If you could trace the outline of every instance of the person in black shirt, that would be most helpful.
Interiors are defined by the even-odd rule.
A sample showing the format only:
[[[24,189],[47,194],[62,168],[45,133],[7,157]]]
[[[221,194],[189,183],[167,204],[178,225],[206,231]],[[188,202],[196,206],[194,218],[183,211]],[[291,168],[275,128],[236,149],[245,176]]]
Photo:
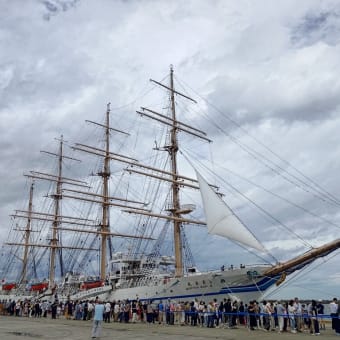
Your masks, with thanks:
[[[256,319],[255,310],[254,301],[250,301],[249,304],[248,308],[249,318],[249,324],[250,330],[255,330],[255,327],[257,327],[257,323]]]
[[[319,315],[320,319],[319,318],[320,322],[319,320],[320,329],[326,330],[324,329],[326,329],[325,325],[325,321],[323,317],[324,311],[324,305],[322,304],[322,300],[319,300],[316,306],[318,315]]]

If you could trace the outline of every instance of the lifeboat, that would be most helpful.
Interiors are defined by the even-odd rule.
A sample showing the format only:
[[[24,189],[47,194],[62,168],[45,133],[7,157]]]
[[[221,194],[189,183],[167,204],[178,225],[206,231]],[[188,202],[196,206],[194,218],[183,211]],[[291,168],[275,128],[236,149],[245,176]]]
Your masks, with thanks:
[[[16,288],[17,284],[16,286],[16,283],[4,283],[6,284],[2,284],[2,290],[7,291],[9,291]]]
[[[32,291],[42,291],[47,289],[48,287],[48,282],[42,282],[38,283],[32,283],[30,289]]]
[[[98,280],[94,281],[86,281],[81,284],[81,289],[83,290],[87,290],[95,288],[104,286],[104,282],[101,280]]]

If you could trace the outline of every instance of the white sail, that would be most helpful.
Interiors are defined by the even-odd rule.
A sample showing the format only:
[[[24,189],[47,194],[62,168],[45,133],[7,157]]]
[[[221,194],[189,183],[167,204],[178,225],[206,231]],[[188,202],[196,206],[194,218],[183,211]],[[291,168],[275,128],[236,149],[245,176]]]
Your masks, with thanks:
[[[222,236],[263,252],[266,251],[262,245],[239,219],[228,206],[214,191],[200,174],[196,171],[197,178],[198,180],[203,203],[206,219],[208,230],[209,233]]]

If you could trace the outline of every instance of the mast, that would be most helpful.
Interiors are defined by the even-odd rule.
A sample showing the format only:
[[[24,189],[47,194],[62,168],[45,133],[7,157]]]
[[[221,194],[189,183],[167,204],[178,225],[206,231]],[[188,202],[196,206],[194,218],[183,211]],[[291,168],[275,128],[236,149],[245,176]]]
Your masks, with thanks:
[[[142,111],[137,111],[137,113],[165,125],[169,126],[170,130],[170,143],[162,148],[157,148],[157,150],[162,151],[166,150],[170,156],[170,163],[171,171],[164,171],[139,164],[131,165],[128,171],[141,174],[147,176],[157,178],[161,180],[171,182],[171,203],[168,209],[171,215],[162,215],[142,212],[132,209],[124,210],[131,213],[143,214],[156,217],[168,219],[173,221],[174,231],[175,274],[176,278],[184,275],[182,234],[181,229],[182,223],[205,224],[200,221],[196,221],[183,218],[181,215],[192,211],[181,210],[179,192],[181,186],[191,187],[197,189],[198,187],[192,184],[183,182],[183,180],[188,180],[192,183],[196,181],[178,174],[177,157],[179,148],[177,136],[178,132],[183,132],[194,136],[206,141],[211,142],[211,140],[206,137],[206,133],[196,128],[177,120],[176,111],[175,95],[180,96],[197,104],[195,100],[182,93],[175,90],[174,85],[174,73],[172,64],[170,69],[170,84],[167,86],[150,78],[150,81],[156,84],[170,92],[170,100],[171,118],[148,108],[142,107]],[[159,176],[152,173],[143,172],[133,169],[133,166],[140,167],[148,171],[157,172],[167,176]]]
[[[109,207],[110,209],[109,194],[108,183],[110,176],[110,115],[110,102],[107,105],[106,117],[105,132],[105,148],[104,165],[103,170],[100,174],[103,180],[102,187],[102,207],[101,242],[101,247],[100,270],[100,276],[103,281],[106,277],[106,267],[107,261],[106,257],[107,249],[107,244],[109,228]]]
[[[174,95],[175,93],[173,77],[173,68],[171,64],[170,69],[170,97],[171,103],[172,123],[172,127],[170,131],[170,145],[168,148],[170,155],[171,160],[172,184],[172,206],[171,211],[173,217],[178,218],[181,216],[178,212],[180,207],[179,194],[178,176],[177,161],[178,144],[177,137],[177,122],[176,118],[175,97]],[[175,261],[175,276],[179,277],[183,276],[183,260],[182,251],[181,228],[181,222],[177,220],[173,220],[174,230],[174,239]]]
[[[21,278],[19,283],[25,283],[27,278],[27,269],[28,259],[29,243],[31,231],[31,220],[33,208],[33,200],[34,182],[32,182],[30,187],[29,200],[28,209],[27,222],[25,231],[24,242],[23,266]]]
[[[99,249],[82,247],[61,245],[60,232],[62,231],[95,234],[101,237],[100,277],[104,280],[106,277],[106,272],[108,245],[112,237],[151,239],[150,237],[130,235],[126,234],[110,232],[109,211],[111,206],[122,208],[136,209],[141,212],[146,211],[144,202],[117,197],[109,195],[110,163],[111,159],[117,159],[121,162],[127,163],[138,162],[134,159],[120,154],[115,154],[110,152],[110,132],[113,131],[128,135],[128,133],[116,129],[109,126],[110,122],[110,103],[107,107],[105,124],[101,124],[89,121],[88,122],[101,126],[105,129],[105,145],[104,149],[100,149],[82,144],[77,144],[73,149],[96,155],[102,157],[104,162],[103,168],[96,174],[102,178],[101,190],[100,194],[84,191],[63,188],[63,184],[71,185],[88,189],[91,188],[84,182],[67,177],[63,177],[63,160],[67,159],[80,162],[80,160],[63,155],[63,149],[64,143],[63,136],[58,140],[60,144],[58,153],[54,153],[45,151],[40,151],[49,155],[58,157],[58,170],[56,174],[50,174],[42,172],[31,171],[30,174],[24,174],[30,178],[44,180],[55,183],[55,191],[50,197],[54,199],[53,213],[34,212],[31,205],[28,211],[22,210],[17,210],[13,216],[17,218],[24,218],[28,220],[34,220],[52,222],[51,233],[49,244],[37,244],[29,242],[29,236],[28,232],[24,243],[12,242],[6,242],[7,245],[16,245],[28,247],[50,248],[49,277],[50,287],[54,285],[56,270],[56,257],[59,252],[60,256],[60,273],[63,277],[62,249],[75,249],[96,251]],[[98,225],[96,220],[61,215],[61,199],[70,198],[99,204],[101,207],[101,223]],[[77,226],[86,226],[94,228],[92,229],[81,229],[61,227],[61,224],[69,224]],[[80,194],[77,196],[67,194],[67,192]]]
[[[60,201],[62,198],[62,172],[63,150],[63,136],[61,135],[58,157],[58,170],[56,188],[53,198],[55,202],[54,211],[54,216],[52,224],[52,236],[50,241],[51,247],[50,262],[49,285],[51,288],[54,284],[55,278],[55,260],[56,256],[57,246],[59,242],[58,235],[58,231],[60,211]],[[61,270],[62,273],[62,267]]]
[[[82,195],[79,197],[67,194],[63,194],[63,197],[81,200],[94,203],[101,205],[101,221],[99,230],[93,232],[101,236],[100,257],[100,277],[102,280],[106,280],[107,260],[108,252],[112,258],[111,236],[129,238],[151,239],[149,237],[139,236],[115,233],[110,233],[110,207],[125,208],[140,212],[145,212],[145,203],[134,200],[130,200],[125,198],[110,196],[109,189],[109,182],[111,174],[110,169],[110,162],[113,160],[128,164],[135,164],[139,161],[135,159],[122,154],[114,153],[110,151],[110,135],[111,131],[119,133],[128,136],[130,134],[110,126],[110,102],[107,106],[105,123],[103,124],[88,120],[86,122],[102,127],[105,132],[105,145],[103,149],[89,145],[78,143],[72,149],[94,155],[103,158],[103,167],[101,171],[96,174],[102,178],[101,189],[101,194],[90,192],[85,192],[65,189],[66,192],[78,193]]]

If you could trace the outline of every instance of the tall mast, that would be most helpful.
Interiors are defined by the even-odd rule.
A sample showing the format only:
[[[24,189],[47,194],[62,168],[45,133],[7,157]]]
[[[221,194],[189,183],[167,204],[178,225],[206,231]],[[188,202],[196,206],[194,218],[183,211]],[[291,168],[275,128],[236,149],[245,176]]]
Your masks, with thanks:
[[[178,212],[180,207],[179,196],[178,173],[177,164],[177,155],[178,149],[177,132],[178,128],[177,127],[176,113],[175,102],[175,93],[173,75],[173,68],[171,64],[170,69],[170,92],[171,104],[172,122],[172,127],[170,131],[170,142],[169,151],[171,160],[172,184],[172,205],[173,205],[171,210],[174,217],[178,218],[181,216]],[[181,222],[177,220],[174,220],[174,237],[175,259],[175,276],[178,277],[183,276],[183,264],[182,251],[181,228]]]
[[[80,218],[72,216],[65,216],[61,215],[61,199],[65,197],[73,197],[63,193],[63,184],[89,189],[90,187],[83,181],[67,177],[63,177],[63,162],[65,159],[80,162],[78,159],[66,156],[63,150],[64,140],[62,135],[59,140],[59,151],[55,153],[47,151],[41,151],[41,152],[58,158],[58,169],[56,174],[51,174],[43,172],[32,171],[24,176],[34,179],[43,180],[50,182],[55,183],[55,188],[53,194],[49,195],[54,201],[54,211],[51,213],[32,211],[33,184],[31,190],[30,201],[28,210],[17,210],[13,217],[18,218],[25,218],[28,222],[25,230],[26,234],[23,243],[15,242],[6,242],[7,245],[21,246],[25,246],[23,263],[27,265],[28,252],[29,247],[46,248],[50,249],[49,274],[48,273],[50,288],[54,285],[56,274],[56,257],[59,252],[60,266],[60,275],[63,276],[64,272],[62,253],[63,249],[76,249],[88,251],[98,251],[95,248],[61,245],[60,231],[75,232],[73,231],[84,232],[93,232],[99,235],[103,235],[102,231],[98,230],[98,225],[96,221],[86,218]],[[29,224],[33,220],[51,222],[50,238],[48,244],[36,243],[30,242],[30,234],[32,231]],[[69,224],[79,226],[87,226],[97,228],[92,231],[80,230],[73,228],[69,228],[61,227],[61,224]],[[130,237],[129,235],[114,233],[116,234],[108,233],[111,235],[122,237]],[[85,192],[68,189],[71,192],[78,192],[81,194],[88,194]],[[23,271],[22,277],[27,276],[27,269]],[[103,204],[102,199],[98,203]],[[95,202],[95,200],[90,201]]]
[[[206,224],[203,222],[183,218],[182,215],[190,212],[190,210],[186,211],[181,209],[180,204],[179,192],[180,186],[184,186],[196,188],[196,186],[188,183],[184,183],[183,180],[193,181],[193,180],[182,176],[178,173],[177,162],[178,145],[177,134],[180,131],[189,134],[207,141],[212,142],[206,137],[206,133],[189,125],[177,120],[176,114],[175,95],[180,96],[195,103],[197,102],[186,95],[175,90],[174,85],[174,73],[172,65],[170,67],[170,84],[167,86],[150,78],[150,81],[171,92],[170,93],[171,118],[153,110],[143,107],[137,113],[143,116],[147,117],[170,127],[170,143],[162,149],[168,151],[170,156],[171,171],[167,172],[141,165],[141,167],[162,173],[169,176],[169,177],[150,174],[130,168],[129,171],[171,182],[172,199],[171,206],[168,210],[172,215],[165,215],[140,212],[137,212],[132,209],[125,210],[130,213],[134,213],[143,214],[156,217],[168,219],[173,221],[174,229],[175,272],[175,276],[180,277],[184,275],[183,256],[183,250],[181,230],[182,223]],[[139,166],[138,164],[133,166]]]
[[[58,235],[58,231],[60,211],[60,201],[62,198],[62,172],[63,150],[63,136],[61,136],[58,157],[58,170],[56,186],[55,194],[52,196],[55,202],[54,209],[54,216],[52,224],[52,236],[50,241],[51,249],[50,260],[50,264],[49,283],[50,287],[54,285],[55,277],[55,260],[57,248],[59,242]]]
[[[28,209],[27,222],[25,232],[24,250],[23,261],[23,266],[22,273],[20,281],[20,283],[25,283],[27,278],[27,267],[28,259],[29,243],[31,231],[31,221],[33,206],[33,200],[34,182],[32,182],[30,187],[29,200]]]
[[[101,248],[100,271],[100,276],[103,281],[106,277],[106,267],[107,261],[106,257],[107,249],[107,234],[103,234],[106,232],[109,232],[109,209],[110,205],[109,196],[109,191],[108,184],[110,176],[110,114],[110,102],[107,105],[106,117],[105,132],[105,148],[104,165],[103,172],[99,175],[101,175],[103,180],[102,193],[102,221],[101,230],[103,233],[101,239]]]
[[[113,236],[129,238],[135,238],[150,239],[150,237],[113,233],[110,232],[110,207],[114,206],[118,208],[134,209],[138,209],[139,213],[145,211],[144,207],[146,203],[133,200],[110,196],[109,189],[109,180],[111,175],[110,170],[110,161],[113,160],[128,164],[135,164],[137,160],[122,154],[114,153],[110,151],[110,133],[113,131],[128,136],[130,134],[110,126],[110,103],[107,103],[106,120],[104,124],[98,123],[87,119],[86,122],[102,127],[105,131],[105,145],[103,149],[92,146],[79,143],[76,143],[73,149],[98,156],[103,158],[103,167],[101,171],[96,174],[102,178],[102,189],[101,194],[86,192],[88,193],[71,190],[66,190],[64,191],[77,192],[83,195],[82,197],[78,197],[67,194],[62,195],[65,197],[96,203],[101,205],[102,219],[100,226],[100,231],[96,230],[95,233],[101,236],[101,241],[100,270],[100,278],[105,281],[106,277],[107,261],[108,254],[111,250],[110,246],[111,237]]]

